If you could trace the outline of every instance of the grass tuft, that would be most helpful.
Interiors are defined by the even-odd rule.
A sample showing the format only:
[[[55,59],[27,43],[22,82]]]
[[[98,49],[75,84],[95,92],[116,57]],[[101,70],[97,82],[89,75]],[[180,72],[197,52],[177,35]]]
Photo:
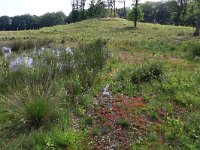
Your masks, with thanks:
[[[25,107],[25,110],[24,115],[26,119],[26,122],[31,126],[38,128],[44,123],[47,122],[49,122],[52,116],[53,116],[52,107],[51,103],[45,98],[39,97],[37,98],[35,98],[28,103]]]
[[[130,126],[130,122],[128,120],[122,119],[118,121],[117,120],[117,124],[121,126],[123,128],[124,128],[128,129]]]

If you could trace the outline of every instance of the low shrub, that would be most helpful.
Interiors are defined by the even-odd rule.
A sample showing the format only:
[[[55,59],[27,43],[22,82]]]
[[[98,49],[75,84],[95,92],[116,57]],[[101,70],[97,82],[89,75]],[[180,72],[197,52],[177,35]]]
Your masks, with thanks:
[[[123,70],[122,68],[114,77],[114,81],[112,85],[111,83],[111,90],[113,94],[115,93],[119,93],[124,92],[122,93],[127,94],[129,95],[134,94],[133,91],[134,91],[133,88],[134,88],[132,83],[130,82],[131,76],[133,69],[132,67],[123,66]]]
[[[149,82],[151,80],[155,79],[159,79],[164,73],[164,67],[162,63],[160,62],[150,62],[150,63],[134,68],[130,67],[126,67],[121,70],[115,77],[116,82],[122,82],[127,84],[131,82],[131,83],[138,84],[144,82]]]
[[[82,45],[84,44],[79,45],[78,49],[75,52],[75,58],[77,65],[78,68],[81,69],[87,68],[91,70],[93,70],[94,74],[98,72],[99,70],[103,68],[103,67],[106,63],[108,58],[109,58],[109,53],[105,46],[106,44],[106,42],[100,39],[97,39],[95,42],[87,44]]]
[[[164,73],[163,64],[159,62],[154,62],[149,64],[148,64],[137,68],[133,71],[131,79],[132,83],[137,84],[143,82],[148,82],[153,79],[157,79],[161,77]]]
[[[82,94],[83,90],[82,86],[78,77],[76,76],[72,77],[74,78],[68,78],[64,80],[66,80],[65,83],[65,89],[69,98],[72,102],[73,103],[74,103],[78,95]]]
[[[114,81],[111,85],[111,89],[113,94],[116,93],[122,93],[130,96],[134,96],[138,94],[139,91],[141,91],[144,82],[146,86],[147,84],[148,86],[151,81],[153,81],[157,80],[157,81],[161,80],[165,72],[164,66],[162,62],[157,62],[157,61],[155,62],[151,62],[135,68],[130,66],[123,66],[121,70],[115,74],[113,81]]]
[[[88,126],[92,126],[94,123],[94,119],[91,117],[89,116],[85,118],[84,121],[84,125]]]
[[[109,53],[105,46],[106,44],[106,42],[100,39],[97,39],[95,42],[83,45],[84,44],[79,45],[79,47],[74,51],[75,67],[76,70],[75,70],[79,77],[83,87],[84,87],[87,89],[91,87],[94,81],[97,77],[98,72],[102,69],[105,64],[106,64],[109,57]]]
[[[190,45],[190,47],[193,57],[200,57],[200,43],[194,43],[196,44],[192,43],[194,44]]]

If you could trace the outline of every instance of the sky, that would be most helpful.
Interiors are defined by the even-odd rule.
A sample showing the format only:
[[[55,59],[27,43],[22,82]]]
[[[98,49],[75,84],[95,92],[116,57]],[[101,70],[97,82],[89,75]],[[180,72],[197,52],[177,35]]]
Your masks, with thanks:
[[[9,16],[13,16],[25,14],[36,15],[40,16],[48,12],[52,12],[63,11],[67,16],[71,11],[71,0],[0,0],[0,16],[6,15]],[[127,0],[127,6],[130,6],[132,0]],[[117,3],[118,7],[123,6],[123,5],[118,4]],[[87,5],[89,1],[90,0],[87,0]],[[143,2],[146,0],[142,0]],[[153,1],[155,0],[151,0],[149,1]]]

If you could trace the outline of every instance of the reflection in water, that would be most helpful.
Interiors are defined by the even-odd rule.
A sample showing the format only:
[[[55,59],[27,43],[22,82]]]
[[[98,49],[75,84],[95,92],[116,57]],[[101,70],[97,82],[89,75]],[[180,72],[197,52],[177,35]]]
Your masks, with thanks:
[[[33,67],[33,58],[30,57],[20,56],[16,58],[10,60],[9,65],[9,69],[16,69],[20,66]]]
[[[111,95],[109,89],[109,85],[107,85],[107,86],[103,88],[102,92],[102,96],[106,96],[110,97]]]
[[[4,46],[5,47],[0,48],[0,53],[4,58],[8,60],[9,64],[9,69],[11,70],[15,70],[19,68],[20,66],[33,67],[33,65],[34,61],[32,57],[25,55],[19,55],[15,57],[13,56],[15,58],[10,58],[8,57],[12,55],[12,48]],[[36,54],[41,55],[45,53],[45,52],[49,52],[55,54],[56,57],[59,58],[61,54],[61,50],[59,49],[54,50],[50,49],[45,49],[44,47],[40,47],[42,48],[35,50],[30,54],[36,55],[38,55]],[[73,55],[73,53],[72,49],[68,47],[68,48],[65,49],[65,51],[68,55],[69,54]],[[63,65],[58,63],[60,67]]]
[[[2,57],[6,58],[12,54],[12,48],[8,47],[4,47],[6,46],[2,47],[0,53],[4,56]]]

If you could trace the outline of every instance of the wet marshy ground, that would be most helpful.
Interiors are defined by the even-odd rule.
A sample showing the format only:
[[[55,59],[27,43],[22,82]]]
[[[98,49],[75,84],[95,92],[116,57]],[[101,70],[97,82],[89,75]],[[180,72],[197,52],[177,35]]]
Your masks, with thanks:
[[[60,49],[53,49],[42,47],[38,49],[34,48],[33,50],[27,50],[23,52],[14,52],[11,47],[7,46],[4,46],[0,47],[0,56],[7,61],[8,61],[8,66],[10,70],[15,70],[21,66],[28,67],[34,67],[35,63],[36,65],[37,63],[34,58],[36,56],[41,56],[48,53],[55,56],[58,60],[61,56],[61,53],[64,52],[71,55],[73,54],[73,50],[69,47]],[[58,65],[59,67],[59,62]]]

